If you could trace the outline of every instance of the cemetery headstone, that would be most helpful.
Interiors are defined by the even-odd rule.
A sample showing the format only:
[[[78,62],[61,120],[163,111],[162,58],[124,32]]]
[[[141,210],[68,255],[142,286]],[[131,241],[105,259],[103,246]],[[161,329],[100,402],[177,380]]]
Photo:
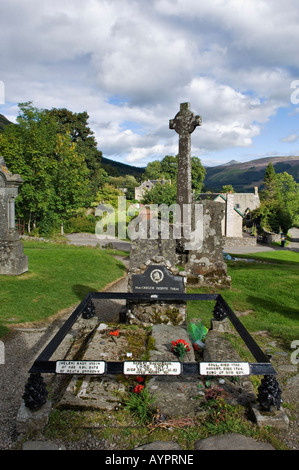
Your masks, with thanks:
[[[0,156],[0,241],[0,274],[5,275],[18,275],[28,271],[28,257],[23,254],[23,246],[18,233],[15,228],[15,199],[18,194],[18,187],[23,183],[20,175],[10,173],[5,163],[4,158]]]
[[[231,283],[231,278],[227,273],[227,266],[224,260],[223,255],[224,238],[221,231],[221,224],[224,214],[223,204],[213,201],[206,200],[201,203],[203,208],[202,213],[203,236],[202,243],[188,251],[188,260],[185,267],[188,285],[196,287],[207,286],[211,286],[219,288],[224,287],[230,287]]]
[[[221,222],[224,216],[224,211],[220,203],[212,201],[194,202],[192,193],[191,178],[191,134],[202,122],[201,117],[194,114],[190,109],[190,103],[181,103],[179,112],[174,119],[170,120],[169,127],[177,132],[179,136],[178,176],[177,193],[177,204],[180,214],[181,236],[177,244],[177,250],[178,262],[183,264],[186,272],[188,285],[197,286],[206,286],[226,287],[230,286],[231,279],[227,274],[227,268],[223,258],[223,252],[224,240],[221,229]],[[186,229],[186,219],[189,226],[189,235]],[[189,237],[193,232],[193,240]]]
[[[185,275],[175,266],[176,260],[176,241],[173,237],[171,225],[164,221],[160,221],[161,223],[156,232],[156,236],[152,237],[150,222],[155,223],[151,217],[150,213],[146,208],[140,218],[139,236],[131,241],[130,262],[128,276],[128,292],[155,294],[168,293],[180,294],[185,293]],[[179,325],[185,323],[186,317],[186,305],[184,301],[161,301],[157,302],[153,301],[136,301],[128,300],[126,306],[126,313],[128,322],[132,324],[139,324],[150,325],[159,323]],[[169,232],[169,237],[163,240],[162,233],[166,227]]]

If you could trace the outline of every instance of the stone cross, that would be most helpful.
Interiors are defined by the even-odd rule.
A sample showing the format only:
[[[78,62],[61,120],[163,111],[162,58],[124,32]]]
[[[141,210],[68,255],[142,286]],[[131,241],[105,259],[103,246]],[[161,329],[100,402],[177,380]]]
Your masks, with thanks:
[[[191,181],[191,134],[195,129],[196,127],[201,125],[202,120],[200,116],[194,114],[190,109],[190,103],[180,103],[180,110],[175,117],[175,118],[169,121],[169,128],[175,130],[179,135],[178,173],[177,180],[177,204],[180,211],[176,218],[177,222],[181,224],[181,241],[184,245],[182,233],[184,222],[184,212],[189,211],[192,202]]]
[[[200,126],[202,121],[200,116],[194,114],[190,109],[190,103],[180,103],[180,110],[175,117],[175,118],[169,121],[169,128],[175,130],[179,135],[179,146],[178,169],[177,201],[177,203],[182,209],[184,204],[191,204],[191,134],[197,126]]]

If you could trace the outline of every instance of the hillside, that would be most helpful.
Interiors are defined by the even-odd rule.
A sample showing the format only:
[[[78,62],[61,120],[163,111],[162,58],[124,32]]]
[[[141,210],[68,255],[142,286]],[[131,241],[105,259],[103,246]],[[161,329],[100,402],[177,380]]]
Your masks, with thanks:
[[[206,167],[206,176],[204,182],[206,190],[219,191],[225,185],[231,184],[237,192],[244,192],[253,190],[254,185],[255,186],[261,187],[266,167],[271,162],[275,169],[276,173],[287,172],[293,176],[295,180],[299,183],[299,156],[292,156],[288,157],[271,157],[258,159],[243,163],[238,163],[233,161],[226,164],[213,167]]]
[[[280,157],[278,156],[258,159],[243,163],[232,160],[225,164],[213,167],[206,167],[206,174],[204,182],[205,189],[215,192],[220,191],[223,185],[227,185],[231,184],[237,192],[249,192],[253,191],[254,186],[261,187],[266,167],[271,161],[277,174],[285,171],[292,175],[299,184],[299,156]],[[120,176],[131,175],[135,177],[138,181],[142,181],[142,176],[146,168],[141,168],[118,162],[102,157],[102,165],[109,175],[114,176]],[[12,123],[6,117],[0,114],[0,133],[5,126]]]
[[[6,125],[11,124],[11,123],[4,115],[0,114],[0,131],[3,130]]]
[[[140,168],[114,161],[104,157],[103,156],[101,160],[102,166],[107,172],[110,176],[122,176],[131,175],[135,177],[138,181],[142,181],[142,176],[145,170],[145,168]]]

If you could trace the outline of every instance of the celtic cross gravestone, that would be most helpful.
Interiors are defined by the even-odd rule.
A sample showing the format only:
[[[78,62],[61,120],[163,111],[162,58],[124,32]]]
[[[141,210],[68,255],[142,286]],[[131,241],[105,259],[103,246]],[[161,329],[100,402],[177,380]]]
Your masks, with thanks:
[[[190,103],[180,103],[180,111],[176,114],[175,118],[169,121],[169,128],[175,130],[179,135],[178,171],[177,182],[177,209],[176,220],[180,225],[180,239],[179,244],[184,245],[185,241],[184,232],[184,228],[190,221],[185,217],[184,217],[189,210],[193,201],[192,198],[191,173],[191,135],[197,126],[200,126],[202,121],[200,116],[194,114],[190,109]]]
[[[227,269],[223,257],[223,249],[224,241],[221,230],[221,225],[224,214],[222,204],[212,201],[205,201],[200,203],[193,201],[191,171],[192,167],[191,148],[191,135],[197,126],[201,126],[202,120],[200,116],[194,114],[190,109],[190,103],[181,103],[180,109],[175,118],[169,121],[169,128],[175,130],[179,135],[178,173],[177,186],[177,215],[176,220],[180,225],[180,236],[177,242],[177,252],[180,263],[184,265],[187,276],[188,284],[193,286],[210,285],[219,287],[230,286],[230,278],[227,274]],[[190,236],[193,231],[193,242]]]

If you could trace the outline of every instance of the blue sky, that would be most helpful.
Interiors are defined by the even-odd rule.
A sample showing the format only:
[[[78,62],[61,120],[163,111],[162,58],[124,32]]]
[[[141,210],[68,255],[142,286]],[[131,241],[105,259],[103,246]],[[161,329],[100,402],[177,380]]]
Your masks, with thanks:
[[[0,112],[14,122],[18,114],[18,103],[30,101],[38,108],[67,108],[74,112],[87,111],[90,117],[89,124],[105,157],[128,164],[144,167],[150,161],[177,154],[179,136],[169,128],[169,120],[175,117],[182,102],[190,102],[193,112],[202,116],[202,127],[197,127],[192,136],[192,155],[199,157],[204,165],[213,166],[235,160],[242,162],[269,156],[299,155],[299,4],[297,0],[211,0],[204,2],[196,0],[69,0],[48,2],[41,0],[0,0]]]

